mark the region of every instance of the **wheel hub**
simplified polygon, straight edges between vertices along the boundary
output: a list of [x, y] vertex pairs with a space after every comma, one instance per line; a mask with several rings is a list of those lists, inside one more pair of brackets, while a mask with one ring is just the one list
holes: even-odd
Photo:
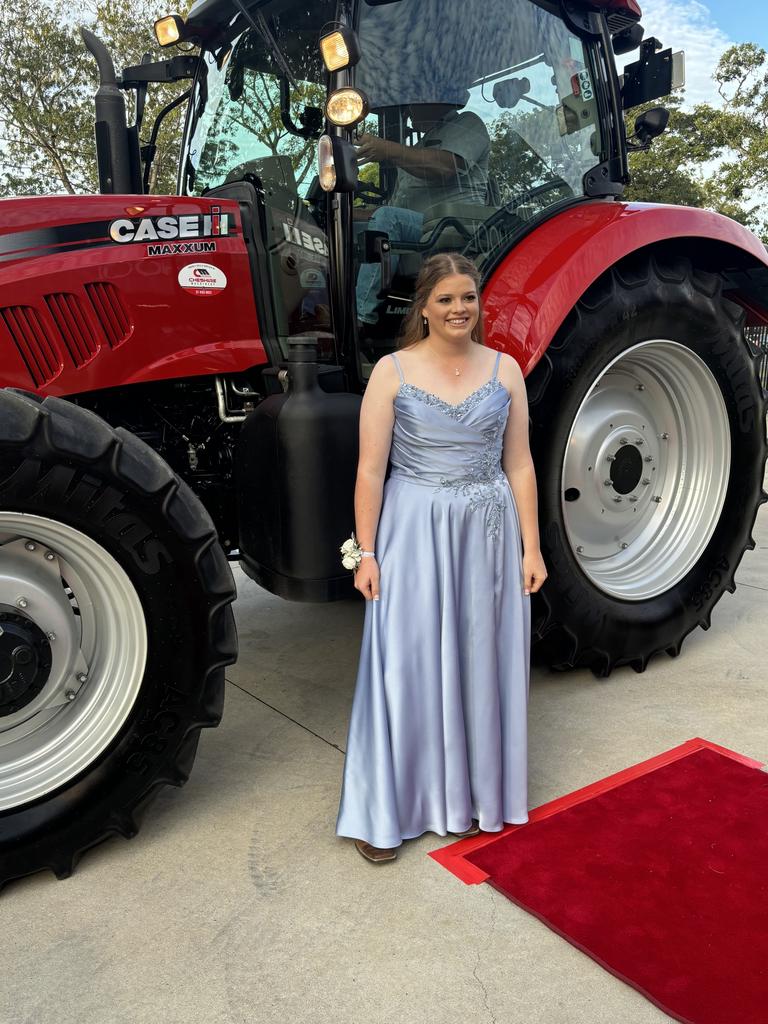
[[612, 482], [613, 490], [622, 495], [629, 494], [636, 489], [641, 480], [643, 464], [639, 449], [634, 445], [628, 444], [619, 448], [611, 463], [608, 475]]
[[49, 678], [52, 662], [50, 645], [43, 631], [28, 617], [0, 607], [0, 717], [5, 717], [28, 705], [41, 691]]
[[724, 503], [730, 468], [730, 431], [728, 415], [719, 385], [704, 360], [688, 347], [668, 339], [652, 339], [632, 346], [607, 365], [582, 400], [566, 443], [562, 477], [562, 506], [567, 538], [582, 570], [601, 591], [624, 600], [645, 601], [673, 587], [694, 565], [714, 531]]

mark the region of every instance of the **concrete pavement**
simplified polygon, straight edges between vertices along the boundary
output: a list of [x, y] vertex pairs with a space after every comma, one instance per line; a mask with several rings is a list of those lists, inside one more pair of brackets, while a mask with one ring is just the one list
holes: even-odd
[[[217, 730], [203, 733], [194, 773], [184, 790], [165, 790], [151, 808], [135, 841], [111, 840], [84, 856], [76, 875], [62, 883], [44, 873], [11, 885], [0, 898], [4, 976], [0, 996], [1, 1024], [253, 1024], [285, 1020], [295, 1024], [452, 1024], [467, 1021], [505, 1024], [657, 1024], [671, 1018], [488, 885], [465, 886], [425, 854], [451, 840], [430, 833], [401, 847], [397, 862], [374, 867], [333, 831], [364, 608], [363, 600], [319, 606], [288, 603], [264, 593], [238, 572], [241, 658], [230, 671], [224, 722]], [[563, 675], [535, 667], [529, 696], [530, 807], [536, 806], [697, 736], [768, 762], [766, 622], [768, 618], [768, 506], [763, 505], [754, 532], [758, 547], [744, 556], [734, 595], [725, 594], [714, 610], [711, 630], [690, 633], [678, 659], [657, 656], [640, 676], [627, 666], [598, 681], [588, 670]]]

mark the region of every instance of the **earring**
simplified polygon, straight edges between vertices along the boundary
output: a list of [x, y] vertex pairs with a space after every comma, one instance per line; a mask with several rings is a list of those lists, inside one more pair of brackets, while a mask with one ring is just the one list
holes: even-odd
[[427, 336], [429, 332], [429, 322], [427, 318], [423, 316], [422, 319], [423, 332], [423, 336]]

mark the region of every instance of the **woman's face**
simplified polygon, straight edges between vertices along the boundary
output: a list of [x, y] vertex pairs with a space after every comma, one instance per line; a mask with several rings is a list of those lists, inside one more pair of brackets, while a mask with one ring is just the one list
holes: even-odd
[[463, 274], [451, 274], [441, 279], [430, 294], [421, 314], [428, 319], [430, 332], [446, 340], [467, 340], [479, 319], [479, 297], [472, 278]]

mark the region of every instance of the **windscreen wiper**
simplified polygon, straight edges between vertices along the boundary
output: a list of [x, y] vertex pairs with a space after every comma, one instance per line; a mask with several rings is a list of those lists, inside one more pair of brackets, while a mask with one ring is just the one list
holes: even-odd
[[241, 0], [234, 0], [235, 5], [251, 25], [259, 34], [265, 43], [284, 77], [295, 87], [296, 83], [289, 66], [263, 15], [259, 12], [253, 15], [247, 10]]

